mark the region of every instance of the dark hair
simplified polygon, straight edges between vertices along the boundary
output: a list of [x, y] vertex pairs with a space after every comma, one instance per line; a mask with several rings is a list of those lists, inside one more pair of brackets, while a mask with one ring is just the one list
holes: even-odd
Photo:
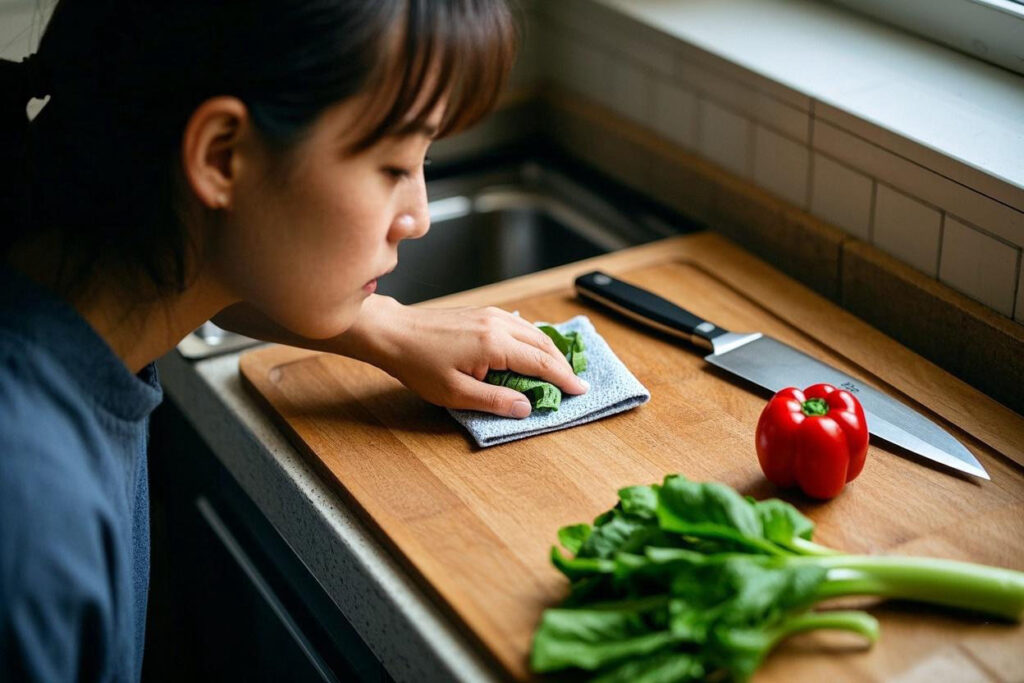
[[[470, 126], [494, 106], [514, 58], [518, 34], [505, 0], [113, 0], [102, 2], [60, 0], [30, 65], [0, 64], [0, 142], [23, 160], [0, 188], [13, 189], [0, 248], [4, 251], [31, 231], [58, 230], [62, 241], [86, 262], [102, 259], [141, 271], [161, 290], [183, 288], [187, 283], [187, 231], [182, 210], [180, 142], [187, 119], [202, 101], [216, 95], [235, 95], [245, 102], [255, 126], [272, 151], [286, 154], [324, 109], [362, 91], [374, 93], [366, 133], [354, 148], [364, 148], [400, 130], [409, 119], [421, 124], [442, 96], [451, 95], [439, 136]], [[27, 99], [45, 93], [52, 98], [30, 125], [24, 112]]]

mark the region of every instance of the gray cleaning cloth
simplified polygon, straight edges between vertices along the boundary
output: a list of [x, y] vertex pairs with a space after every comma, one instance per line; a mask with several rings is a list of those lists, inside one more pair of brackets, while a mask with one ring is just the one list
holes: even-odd
[[623, 364], [597, 332], [588, 318], [582, 315], [553, 326], [561, 332], [579, 331], [586, 349], [587, 369], [578, 375], [589, 382], [590, 390], [585, 394], [577, 396], [564, 394], [558, 411], [535, 410], [529, 417], [522, 419], [507, 418], [475, 411], [449, 410], [452, 416], [465, 427], [480, 447], [487, 447], [552, 431], [576, 426], [630, 409], [649, 401], [650, 393]]

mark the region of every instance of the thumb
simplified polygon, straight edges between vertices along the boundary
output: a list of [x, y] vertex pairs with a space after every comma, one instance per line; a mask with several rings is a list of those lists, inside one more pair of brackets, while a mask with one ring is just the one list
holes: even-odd
[[482, 411], [505, 417], [516, 418], [524, 418], [530, 415], [532, 410], [531, 404], [525, 395], [515, 390], [490, 384], [476, 379], [468, 375], [460, 375], [455, 382], [452, 408]]

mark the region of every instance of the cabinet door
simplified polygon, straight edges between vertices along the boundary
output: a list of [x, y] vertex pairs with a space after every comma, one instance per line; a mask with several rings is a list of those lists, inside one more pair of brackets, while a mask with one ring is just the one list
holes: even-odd
[[151, 485], [152, 571], [143, 680], [149, 682], [192, 680], [301, 681], [354, 681], [376, 683], [388, 679], [376, 658], [294, 553], [173, 406], [155, 418], [151, 432], [150, 475]]

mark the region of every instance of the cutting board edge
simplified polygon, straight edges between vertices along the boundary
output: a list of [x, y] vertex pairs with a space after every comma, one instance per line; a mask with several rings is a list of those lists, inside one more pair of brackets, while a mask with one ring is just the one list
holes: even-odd
[[[248, 352], [239, 362], [240, 382], [243, 388], [270, 416], [276, 426], [282, 431], [289, 443], [325, 484], [338, 495], [368, 529], [374, 538], [391, 558], [406, 570], [441, 615], [472, 643], [474, 650], [501, 671], [507, 681], [535, 681], [535, 677], [529, 670], [528, 662], [512, 656], [504, 656], [508, 651], [499, 651], [489, 647], [484, 634], [474, 630], [473, 625], [481, 622], [479, 616], [468, 618], [456, 609], [455, 604], [475, 606], [473, 600], [454, 600], [439, 590], [418, 565], [409, 558], [400, 544], [400, 539], [395, 539], [382, 527], [381, 523], [338, 478], [328, 465], [317, 455], [255, 384], [248, 374], [267, 374], [282, 363], [265, 363], [266, 358], [281, 352], [281, 344]], [[315, 357], [330, 354], [316, 351], [306, 353], [288, 346], [296, 357], [285, 362], [305, 362]]]

